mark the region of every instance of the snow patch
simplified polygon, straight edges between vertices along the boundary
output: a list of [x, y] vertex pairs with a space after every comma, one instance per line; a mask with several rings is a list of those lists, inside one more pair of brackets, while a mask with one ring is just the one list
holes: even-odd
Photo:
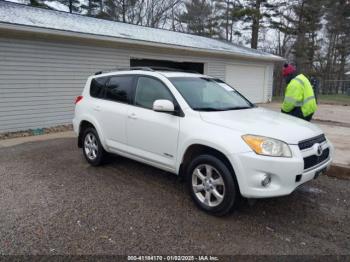
[[[242, 55], [253, 58], [262, 58], [274, 60], [279, 60], [280, 57], [257, 50], [214, 39], [161, 29], [152, 28], [129, 24], [93, 18], [81, 15], [26, 6], [3, 1], [0, 1], [0, 22], [14, 24], [53, 29], [82, 33], [113, 37], [136, 40], [191, 48], [202, 49], [209, 51], [216, 51], [227, 52], [238, 55]], [[52, 2], [52, 7], [58, 7], [56, 2]]]

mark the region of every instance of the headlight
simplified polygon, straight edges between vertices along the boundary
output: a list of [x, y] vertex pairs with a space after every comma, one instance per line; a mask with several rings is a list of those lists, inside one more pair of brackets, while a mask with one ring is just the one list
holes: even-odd
[[246, 135], [242, 136], [243, 139], [250, 147], [256, 154], [269, 156], [282, 157], [292, 157], [291, 151], [289, 147], [286, 143], [276, 139], [261, 136], [249, 135]]

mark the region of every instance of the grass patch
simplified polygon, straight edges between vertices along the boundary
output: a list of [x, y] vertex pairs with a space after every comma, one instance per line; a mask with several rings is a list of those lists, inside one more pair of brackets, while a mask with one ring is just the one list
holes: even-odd
[[350, 96], [346, 95], [320, 95], [319, 98], [320, 102], [328, 104], [339, 104], [350, 105]]
[[[350, 96], [346, 95], [342, 95], [338, 94], [340, 95], [319, 95], [318, 98], [318, 102], [321, 104], [330, 104], [341, 105], [345, 105], [350, 106]], [[283, 100], [283, 97], [277, 96], [276, 96], [272, 98], [273, 103], [274, 102], [280, 102], [280, 104]]]
[[273, 96], [272, 101], [273, 102], [282, 102], [283, 101], [283, 97], [281, 96]]

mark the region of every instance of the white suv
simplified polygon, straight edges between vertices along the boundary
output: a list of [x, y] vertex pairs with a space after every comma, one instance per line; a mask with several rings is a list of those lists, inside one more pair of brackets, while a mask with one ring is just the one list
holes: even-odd
[[108, 153], [121, 155], [185, 177], [188, 182], [191, 194], [196, 204], [205, 211], [218, 215], [225, 214], [234, 208], [240, 196], [248, 198], [262, 198], [288, 195], [300, 185], [317, 177], [324, 172], [331, 163], [333, 148], [320, 129], [315, 125], [288, 115], [267, 110], [255, 106], [234, 89], [222, 81], [205, 75], [180, 72], [156, 71], [149, 69], [129, 70], [98, 74], [89, 77], [83, 92], [76, 100], [75, 116], [73, 120], [74, 129], [78, 136], [78, 146], [82, 147], [85, 158], [92, 166], [100, 165]]

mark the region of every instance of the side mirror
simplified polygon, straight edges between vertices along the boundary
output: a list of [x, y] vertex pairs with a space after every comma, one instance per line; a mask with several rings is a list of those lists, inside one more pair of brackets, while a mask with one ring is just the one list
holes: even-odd
[[159, 100], [155, 100], [153, 104], [153, 110], [159, 112], [174, 112], [175, 110], [173, 102], [169, 101], [171, 100], [166, 100], [160, 99]]

